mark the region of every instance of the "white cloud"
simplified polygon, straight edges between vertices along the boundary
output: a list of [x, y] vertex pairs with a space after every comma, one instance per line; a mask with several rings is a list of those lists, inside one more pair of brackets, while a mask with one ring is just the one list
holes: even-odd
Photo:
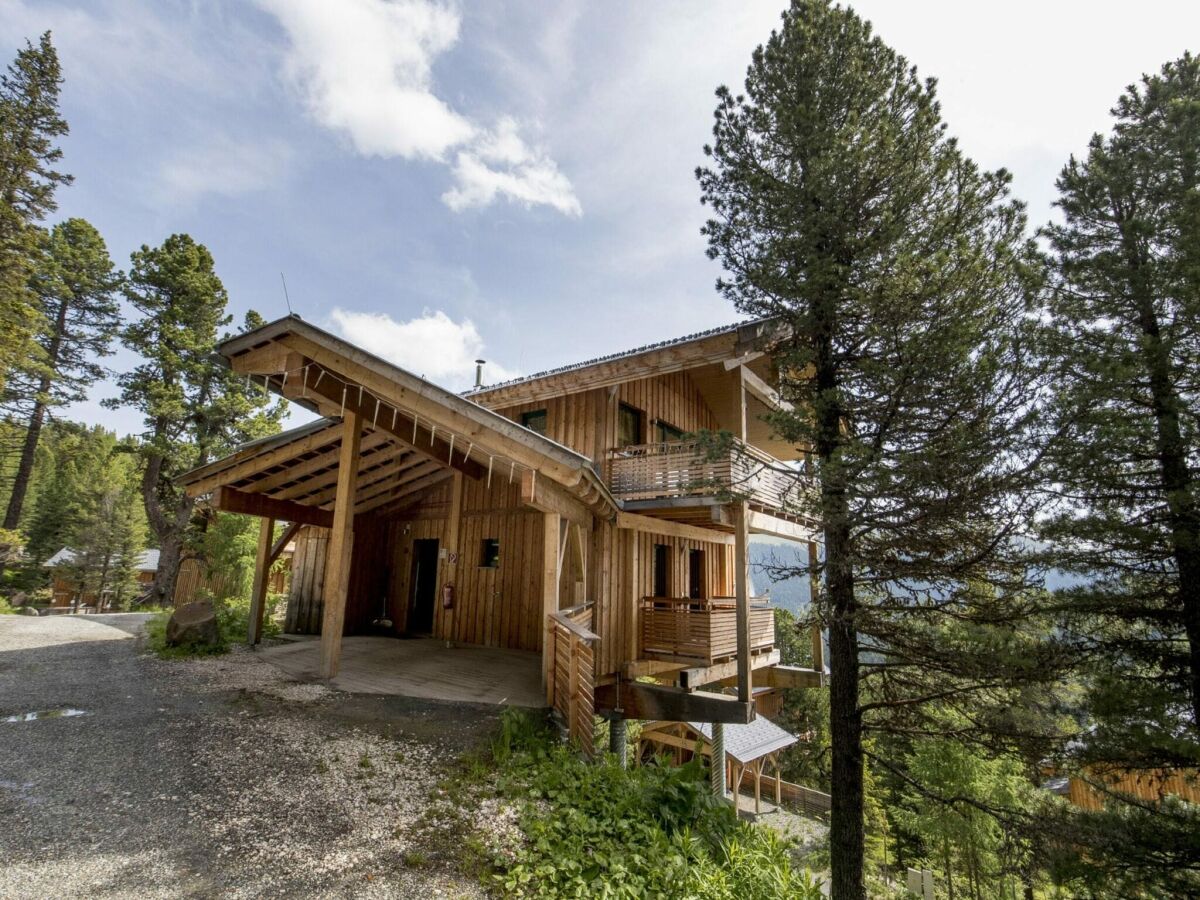
[[266, 188], [277, 183], [285, 176], [292, 157], [291, 149], [282, 141], [261, 140], [241, 142], [219, 135], [205, 143], [187, 146], [162, 164], [159, 171], [159, 195], [165, 202], [190, 202], [201, 195], [211, 193], [226, 196], [236, 196]]
[[[397, 321], [385, 313], [363, 312], [338, 308], [330, 312], [330, 322], [337, 333], [358, 346], [407, 370], [451, 389], [466, 389], [474, 383], [475, 360], [484, 357], [484, 340], [470, 318], [457, 323], [440, 310], [424, 312], [421, 316], [405, 321]], [[518, 374], [493, 362], [487, 362], [484, 371], [485, 382], [494, 383], [514, 377]]]
[[570, 182], [544, 150], [530, 147], [520, 135], [516, 120], [505, 116], [494, 130], [485, 129], [454, 110], [435, 94], [431, 69], [436, 58], [457, 43], [460, 20], [457, 10], [432, 0], [347, 0], [334, 4], [321, 0], [257, 0], [261, 6], [276, 16], [291, 39], [284, 70], [303, 96], [311, 117], [326, 128], [346, 134], [361, 155], [447, 162], [452, 151], [455, 185], [442, 198], [454, 211], [488, 205], [501, 197], [529, 206], [546, 205], [568, 215], [579, 215], [581, 209]]

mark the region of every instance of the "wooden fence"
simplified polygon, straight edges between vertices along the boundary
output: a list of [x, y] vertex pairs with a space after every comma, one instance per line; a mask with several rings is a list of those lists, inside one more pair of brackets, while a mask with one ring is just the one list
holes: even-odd
[[726, 494], [732, 499], [745, 499], [762, 506], [790, 513], [803, 512], [804, 492], [810, 489], [811, 480], [754, 447], [736, 442], [725, 452], [714, 457], [696, 441], [677, 441], [628, 446], [609, 452], [609, 476], [611, 492], [620, 500], [636, 500]]
[[552, 613], [548, 616], [547, 639], [552, 650], [551, 675], [547, 685], [548, 701], [566, 723], [569, 737], [588, 758], [594, 755], [594, 689], [595, 672], [594, 647], [600, 636], [591, 631], [593, 605], [589, 603]]
[[[732, 598], [695, 599], [646, 597], [642, 601], [640, 615], [640, 657], [645, 658], [653, 656], [665, 656], [701, 661], [710, 665], [719, 660], [733, 658], [737, 655], [737, 620], [736, 601]], [[760, 601], [752, 601], [750, 612], [750, 640], [752, 652], [774, 647], [775, 638], [773, 609]]]

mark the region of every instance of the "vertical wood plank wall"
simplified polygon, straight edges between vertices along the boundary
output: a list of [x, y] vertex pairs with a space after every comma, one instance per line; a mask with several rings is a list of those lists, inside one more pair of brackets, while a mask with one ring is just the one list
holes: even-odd
[[[458, 642], [540, 651], [546, 629], [541, 615], [543, 515], [520, 504], [519, 483], [509, 484], [509, 473], [497, 464], [489, 491], [485, 480], [465, 479], [458, 543], [460, 557], [454, 569], [454, 610], [443, 610], [440, 597], [435, 600], [434, 636]], [[732, 548], [719, 544], [621, 530], [599, 521], [587, 539], [587, 599], [595, 602], [593, 628], [602, 638], [596, 650], [596, 676], [610, 675], [636, 655], [638, 603], [653, 592], [654, 543], [670, 546], [670, 582], [672, 594], [687, 595], [689, 549], [705, 550], [705, 578], [708, 596], [733, 596]], [[527, 411], [547, 409], [547, 436], [590, 457], [602, 472], [607, 451], [617, 444], [618, 403], [626, 403], [643, 411], [644, 441], [655, 440], [654, 423], [660, 420], [684, 431], [718, 428], [718, 421], [687, 373], [672, 373], [497, 410], [515, 422]], [[381, 633], [372, 623], [385, 611], [395, 634], [405, 633], [411, 584], [413, 541], [434, 538], [445, 548], [450, 487], [445, 485], [393, 520], [357, 521], [346, 633]], [[288, 614], [288, 630], [319, 630], [322, 573], [327, 530], [307, 527], [299, 532]], [[563, 560], [560, 590], [563, 606], [572, 605], [576, 562], [571, 552]], [[500, 541], [500, 567], [481, 568], [481, 542], [489, 537]]]
[[655, 440], [654, 423], [660, 420], [686, 432], [718, 428], [717, 418], [685, 371], [646, 378], [621, 384], [614, 389], [603, 388], [575, 393], [517, 406], [497, 409], [503, 415], [519, 423], [522, 413], [543, 409], [547, 411], [547, 437], [588, 456], [602, 469], [608, 450], [617, 445], [618, 405], [625, 403], [642, 411], [645, 432], [640, 439], [643, 443]]

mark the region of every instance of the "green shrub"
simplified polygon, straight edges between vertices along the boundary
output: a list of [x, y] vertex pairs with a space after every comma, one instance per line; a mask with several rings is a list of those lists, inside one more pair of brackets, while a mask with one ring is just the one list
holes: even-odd
[[6, 598], [0, 596], [0, 615], [16, 614], [16, 609], [14, 609]]
[[[220, 638], [216, 646], [188, 644], [173, 646], [167, 646], [165, 631], [173, 610], [160, 610], [146, 622], [147, 645], [159, 656], [165, 658], [177, 658], [219, 654], [227, 652], [232, 645], [247, 638], [250, 615], [250, 600], [238, 598], [214, 599], [205, 590], [197, 593], [197, 600], [208, 600], [213, 604]], [[275, 609], [283, 599], [281, 594], [269, 594], [264, 612], [263, 637], [272, 637], [280, 633], [280, 628], [273, 615]]]
[[764, 900], [784, 897], [805, 900], [822, 896], [807, 874], [792, 870], [786, 845], [774, 832], [739, 821], [730, 807], [711, 796], [698, 761], [684, 766], [650, 765], [624, 770], [611, 759], [590, 765], [567, 748], [556, 744], [544, 718], [524, 711], [506, 710], [492, 753], [501, 765], [498, 789], [518, 805], [524, 840], [514, 854], [493, 859], [495, 885], [507, 896], [535, 898], [568, 897], [684, 897], [702, 900]]

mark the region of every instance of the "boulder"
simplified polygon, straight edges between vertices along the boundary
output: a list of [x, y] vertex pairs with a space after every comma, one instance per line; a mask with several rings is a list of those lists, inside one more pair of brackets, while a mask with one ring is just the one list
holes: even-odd
[[166, 643], [170, 646], [188, 645], [193, 646], [216, 646], [221, 642], [215, 612], [210, 601], [203, 600], [186, 604], [176, 609], [168, 621], [165, 632]]
[[36, 616], [40, 615], [39, 611], [36, 607], [30, 606], [25, 606], [20, 608], [22, 614]]

